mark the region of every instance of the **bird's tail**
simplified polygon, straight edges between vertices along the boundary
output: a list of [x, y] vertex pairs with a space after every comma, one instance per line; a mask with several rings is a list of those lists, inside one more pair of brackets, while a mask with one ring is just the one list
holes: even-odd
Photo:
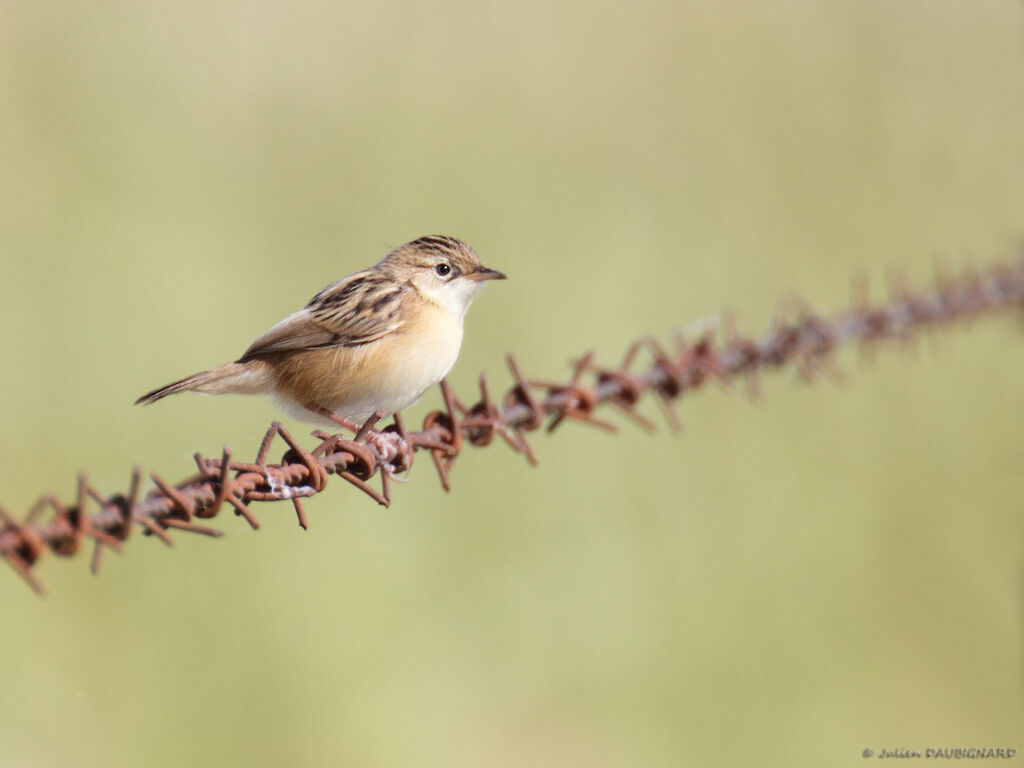
[[135, 404], [150, 404], [171, 395], [186, 391], [194, 391], [207, 394], [256, 394], [268, 391], [271, 383], [268, 372], [261, 361], [249, 361], [244, 363], [236, 362], [223, 365], [181, 379], [151, 391], [136, 400]]

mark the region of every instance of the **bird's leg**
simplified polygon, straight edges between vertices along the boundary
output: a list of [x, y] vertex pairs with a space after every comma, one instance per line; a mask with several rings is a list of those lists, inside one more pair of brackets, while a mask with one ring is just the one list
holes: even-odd
[[355, 433], [358, 435], [360, 427], [349, 420], [336, 414], [328, 409], [314, 403], [307, 403], [304, 407], [308, 410], [324, 417], [338, 425]]
[[372, 415], [360, 426], [315, 403], [304, 406], [309, 410], [320, 415], [353, 432], [355, 441], [364, 442], [376, 449], [376, 453], [383, 472], [393, 473], [392, 461], [403, 453], [398, 441], [404, 442], [399, 434], [390, 432], [386, 433], [379, 432], [374, 429], [375, 424], [387, 415], [384, 411], [377, 411]]

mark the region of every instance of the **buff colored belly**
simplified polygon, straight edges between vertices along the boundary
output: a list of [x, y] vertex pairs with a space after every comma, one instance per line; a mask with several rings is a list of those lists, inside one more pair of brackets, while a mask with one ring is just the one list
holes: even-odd
[[288, 413], [298, 419], [320, 422], [325, 420], [304, 407], [313, 399], [313, 403], [357, 424], [362, 423], [378, 410], [390, 414], [409, 407], [448, 373], [457, 358], [462, 338], [461, 322], [438, 310], [415, 326], [390, 335], [378, 341], [361, 346], [313, 350], [292, 354], [277, 367], [277, 400]]

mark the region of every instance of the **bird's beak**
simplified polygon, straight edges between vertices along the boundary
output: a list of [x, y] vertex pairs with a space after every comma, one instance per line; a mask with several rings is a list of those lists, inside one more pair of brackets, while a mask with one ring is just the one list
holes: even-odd
[[506, 279], [506, 275], [499, 271], [485, 267], [481, 265], [476, 267], [465, 275], [466, 278], [478, 282], [489, 280]]

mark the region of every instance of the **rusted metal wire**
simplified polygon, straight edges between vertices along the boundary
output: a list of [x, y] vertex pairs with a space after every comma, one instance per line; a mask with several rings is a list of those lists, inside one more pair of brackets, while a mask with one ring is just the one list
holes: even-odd
[[[745, 377], [752, 392], [757, 393], [759, 374], [793, 364], [806, 379], [829, 371], [831, 354], [842, 345], [911, 338], [918, 331], [1001, 311], [1024, 308], [1024, 259], [952, 278], [939, 274], [932, 289], [916, 292], [900, 284], [887, 302], [874, 306], [862, 298], [837, 315], [821, 317], [802, 304], [776, 322], [760, 340], [739, 335], [728, 321], [690, 341], [678, 334], [668, 348], [650, 337], [632, 343], [618, 367], [600, 367], [590, 352], [577, 361], [567, 382], [545, 382], [525, 378], [513, 356], [507, 359], [513, 384], [496, 400], [485, 375], [479, 378], [480, 399], [468, 406], [442, 381], [443, 409], [428, 413], [419, 431], [407, 431], [400, 416], [382, 430], [371, 420], [353, 437], [316, 431], [317, 445], [309, 451], [277, 422], [265, 434], [253, 463], [235, 460], [226, 446], [218, 459], [196, 454], [197, 473], [173, 485], [152, 472], [153, 488], [141, 496], [142, 471], [134, 468], [127, 492], [104, 495], [81, 474], [75, 501], [69, 505], [52, 496], [43, 496], [20, 522], [0, 507], [0, 555], [38, 592], [44, 592], [32, 569], [47, 549], [59, 555], [76, 555], [85, 539], [94, 541], [93, 571], [98, 570], [104, 549], [119, 551], [135, 527], [171, 545], [171, 529], [220, 537], [221, 532], [196, 521], [215, 517], [227, 504], [255, 530], [260, 525], [250, 506], [260, 501], [291, 501], [301, 527], [309, 527], [302, 499], [323, 491], [331, 474], [341, 477], [382, 505], [390, 504], [392, 476], [408, 469], [419, 451], [430, 455], [444, 489], [449, 491], [452, 465], [466, 444], [484, 447], [498, 437], [533, 464], [537, 459], [526, 434], [545, 427], [549, 433], [569, 419], [612, 431], [616, 426], [594, 414], [602, 405], [611, 405], [648, 431], [655, 425], [636, 408], [647, 395], [656, 398], [671, 428], [678, 431], [679, 421], [672, 408], [675, 401], [712, 379], [728, 386], [736, 376]], [[271, 447], [278, 438], [288, 446], [279, 462], [268, 463]], [[369, 485], [375, 475], [381, 476], [381, 491]]]

